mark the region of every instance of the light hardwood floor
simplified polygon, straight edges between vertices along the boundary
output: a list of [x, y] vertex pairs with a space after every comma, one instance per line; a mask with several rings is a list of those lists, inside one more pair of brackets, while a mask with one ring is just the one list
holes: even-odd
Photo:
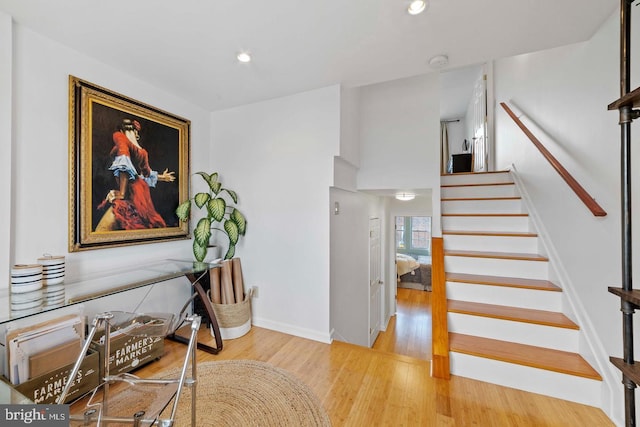
[[385, 331], [380, 333], [373, 346], [376, 350], [409, 356], [424, 360], [431, 360], [431, 351], [432, 331], [430, 304], [431, 292], [404, 288], [398, 288], [396, 315], [392, 317]]
[[[288, 370], [297, 376], [314, 390], [328, 412], [334, 426], [531, 426], [539, 427], [562, 426], [609, 426], [613, 425], [600, 409], [455, 376], [449, 381], [431, 378], [428, 357], [431, 326], [421, 324], [429, 322], [430, 316], [424, 313], [425, 305], [417, 301], [430, 296], [428, 292], [409, 290], [399, 292], [399, 313], [376, 343], [376, 350], [335, 341], [331, 344], [325, 344], [255, 327], [246, 335], [238, 339], [225, 341], [223, 350], [217, 356], [198, 351], [198, 362], [232, 359], [248, 359], [264, 361]], [[166, 340], [165, 356], [137, 372], [140, 376], [149, 376], [178, 365], [186, 346]], [[200, 340], [210, 341], [207, 331], [203, 329]], [[422, 313], [411, 317], [404, 308]]]

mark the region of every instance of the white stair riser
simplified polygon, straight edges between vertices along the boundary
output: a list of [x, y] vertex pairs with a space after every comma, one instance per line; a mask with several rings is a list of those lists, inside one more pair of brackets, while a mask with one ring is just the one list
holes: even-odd
[[[598, 407], [602, 404], [602, 382], [564, 374], [454, 352], [450, 352], [452, 374]], [[453, 332], [573, 352], [578, 352], [580, 331], [458, 313], [448, 313], [449, 330]], [[460, 283], [447, 281], [447, 298], [457, 300], [560, 312], [562, 307], [562, 293], [510, 287]], [[445, 272], [535, 279], [548, 279], [549, 262], [445, 256]], [[462, 185], [476, 183], [512, 182], [510, 173], [483, 175], [449, 175], [441, 178], [442, 185], [461, 185], [458, 187], [441, 187], [441, 199], [470, 199], [518, 196], [516, 185]], [[525, 253], [538, 253], [538, 239], [529, 237], [450, 235], [444, 234], [444, 251], [450, 250]], [[442, 216], [442, 229], [446, 231], [528, 232], [534, 230], [528, 217], [470, 217]], [[519, 213], [526, 212], [523, 203], [519, 200], [442, 200], [442, 214]]]
[[578, 345], [579, 331], [570, 329], [513, 321], [449, 312], [448, 317], [449, 331], [457, 333], [535, 346], [576, 353], [579, 349]]
[[541, 310], [560, 312], [562, 307], [562, 292], [538, 290], [532, 289], [464, 283], [446, 281], [446, 288], [447, 298], [453, 300], [483, 303]]
[[441, 176], [441, 184], [446, 185], [459, 184], [482, 183], [514, 182], [509, 172], [505, 172], [503, 173], [479, 174], [450, 174]]
[[480, 186], [467, 186], [445, 187], [441, 187], [441, 198], [445, 199], [450, 198], [472, 198], [495, 197], [508, 197], [517, 196], [515, 185], [484, 185]]
[[595, 380], [519, 365], [469, 355], [451, 352], [451, 374], [460, 376], [549, 396], [597, 407], [601, 407], [602, 381]]
[[537, 253], [538, 249], [538, 241], [537, 237], [499, 236], [471, 235], [451, 235], [445, 234], [443, 237], [444, 250], [461, 250], [518, 253]]
[[548, 280], [548, 262], [544, 261], [530, 261], [503, 259], [450, 256], [445, 256], [445, 272], [450, 273], [460, 273], [509, 277], [519, 277], [529, 279], [533, 279]]
[[524, 213], [521, 199], [496, 199], [488, 200], [485, 199], [481, 200], [442, 200], [442, 213]]
[[513, 232], [526, 232], [530, 231], [530, 221], [528, 216], [516, 216], [512, 217], [498, 216], [442, 216], [442, 229], [445, 231], [472, 231]]

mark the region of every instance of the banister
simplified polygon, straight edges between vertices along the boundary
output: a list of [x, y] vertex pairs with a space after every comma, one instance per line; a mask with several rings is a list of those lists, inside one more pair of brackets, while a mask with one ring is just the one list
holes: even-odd
[[606, 211], [602, 208], [562, 165], [544, 146], [505, 103], [501, 102], [500, 104], [507, 113], [517, 125], [538, 149], [544, 157], [565, 181], [578, 197], [595, 216], [607, 216]]

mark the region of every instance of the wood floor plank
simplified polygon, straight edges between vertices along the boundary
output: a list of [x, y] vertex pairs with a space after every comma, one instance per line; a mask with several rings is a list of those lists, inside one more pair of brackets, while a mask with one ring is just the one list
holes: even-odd
[[405, 288], [398, 288], [396, 314], [391, 319], [386, 331], [382, 331], [377, 338], [372, 348], [381, 351], [408, 356], [424, 360], [431, 360], [432, 353], [431, 348], [431, 317], [430, 304], [431, 292]]
[[479, 316], [541, 325], [578, 330], [579, 326], [563, 314], [558, 312], [530, 309], [498, 305], [452, 300], [448, 300], [448, 312]]
[[548, 261], [547, 257], [538, 254], [518, 253], [499, 252], [481, 251], [448, 250], [445, 250], [445, 256], [469, 257], [480, 258], [510, 259], [513, 260], [540, 261]]
[[446, 281], [474, 284], [477, 284], [495, 286], [501, 286], [541, 290], [562, 292], [562, 289], [550, 281], [544, 280], [507, 277], [480, 275], [460, 273], [446, 273]]
[[404, 386], [408, 380], [409, 376], [409, 365], [405, 364], [397, 365], [397, 364], [389, 369], [393, 369], [390, 387], [390, 391], [386, 401], [383, 405], [384, 409], [380, 419], [381, 425], [392, 425], [394, 421], [399, 425], [409, 425], [408, 411], [406, 411], [407, 406], [408, 392], [407, 388]]
[[452, 351], [516, 364], [597, 380], [602, 380], [601, 376], [578, 354], [562, 351], [480, 337], [454, 333], [450, 333], [450, 347]]
[[[359, 418], [358, 410], [360, 409], [355, 403], [358, 396], [361, 391], [368, 367], [371, 362], [370, 359], [361, 357], [357, 349], [344, 348], [341, 350], [349, 350], [346, 354], [345, 363], [342, 364], [329, 395], [327, 410], [336, 414], [336, 420], [339, 424], [346, 425], [349, 420]], [[351, 399], [336, 399], [332, 397], [339, 394], [351, 396]], [[334, 422], [334, 417], [331, 421]]]
[[369, 364], [366, 374], [363, 378], [361, 384], [361, 388], [357, 394], [352, 411], [350, 413], [349, 421], [357, 425], [366, 426], [376, 424], [380, 419], [381, 413], [378, 408], [383, 408], [391, 391], [390, 382], [386, 379], [389, 372], [393, 367], [393, 363], [387, 359], [383, 358]]

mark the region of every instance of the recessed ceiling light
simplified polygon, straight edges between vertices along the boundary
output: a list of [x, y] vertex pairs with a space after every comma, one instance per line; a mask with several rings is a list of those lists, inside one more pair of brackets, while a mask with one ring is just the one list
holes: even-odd
[[237, 60], [242, 63], [249, 63], [251, 60], [252, 59], [250, 53], [246, 52], [239, 52], [237, 55]]
[[409, 14], [413, 15], [417, 15], [423, 12], [427, 7], [428, 2], [425, 0], [413, 0], [408, 7], [408, 10]]

